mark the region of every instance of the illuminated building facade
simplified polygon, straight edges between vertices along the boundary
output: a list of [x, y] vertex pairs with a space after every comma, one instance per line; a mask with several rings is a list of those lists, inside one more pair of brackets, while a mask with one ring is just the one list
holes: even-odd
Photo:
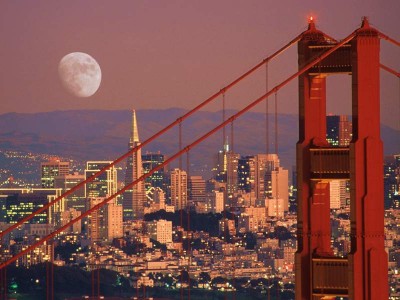
[[175, 207], [175, 210], [186, 209], [188, 198], [187, 179], [187, 175], [186, 171], [176, 168], [170, 172], [170, 179], [171, 201], [171, 205]]
[[[117, 171], [115, 167], [112, 167], [91, 182], [85, 184], [85, 198], [91, 198], [104, 197], [109, 196], [113, 194], [117, 191]], [[111, 161], [88, 161], [86, 165], [85, 174], [85, 179], [90, 177], [111, 163]]]
[[69, 173], [69, 162], [63, 162], [59, 160], [55, 159], [47, 162], [42, 162], [41, 165], [41, 184], [42, 188], [53, 188], [55, 187], [54, 182], [56, 176], [61, 176], [70, 174]]

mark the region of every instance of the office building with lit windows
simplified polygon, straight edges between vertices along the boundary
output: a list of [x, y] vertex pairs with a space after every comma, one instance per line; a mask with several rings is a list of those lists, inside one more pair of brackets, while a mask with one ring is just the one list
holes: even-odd
[[59, 160], [56, 159], [45, 162], [41, 162], [41, 184], [42, 188], [55, 188], [54, 183], [56, 175], [57, 176], [61, 176], [69, 174], [69, 162], [63, 162]]

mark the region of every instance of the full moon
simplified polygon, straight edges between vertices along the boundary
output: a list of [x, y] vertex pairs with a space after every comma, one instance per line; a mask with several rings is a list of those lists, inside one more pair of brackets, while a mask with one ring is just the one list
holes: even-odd
[[63, 57], [59, 63], [58, 70], [61, 81], [66, 89], [72, 94], [78, 97], [91, 97], [98, 89], [101, 82], [101, 70], [99, 65], [93, 57], [85, 53], [79, 52], [73, 52]]

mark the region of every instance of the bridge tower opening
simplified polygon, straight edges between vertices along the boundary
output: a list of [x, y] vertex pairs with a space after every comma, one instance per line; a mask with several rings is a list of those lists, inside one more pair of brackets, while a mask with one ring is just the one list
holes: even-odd
[[[380, 136], [380, 63], [379, 59], [380, 43], [379, 32], [369, 26], [368, 19], [364, 18], [361, 26], [352, 41], [344, 45], [299, 77], [299, 140], [297, 144], [298, 202], [298, 250], [296, 254], [296, 299], [334, 299], [338, 297], [347, 297], [351, 299], [388, 299], [388, 268], [387, 255], [384, 248], [383, 156], [383, 148]], [[352, 79], [352, 110], [353, 136], [349, 147], [333, 147], [326, 142], [326, 80], [330, 74], [349, 74]], [[350, 190], [351, 251], [346, 258], [334, 257], [331, 247], [329, 182], [335, 179], [345, 179], [350, 181]], [[338, 44], [315, 27], [314, 21], [310, 19], [308, 29], [298, 43], [298, 59], [299, 69], [328, 49]]]

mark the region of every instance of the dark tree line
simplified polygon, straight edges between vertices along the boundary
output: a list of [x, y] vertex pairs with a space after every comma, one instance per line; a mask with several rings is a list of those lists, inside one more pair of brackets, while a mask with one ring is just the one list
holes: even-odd
[[148, 214], [144, 216], [145, 221], [150, 221], [163, 219], [165, 220], [172, 221], [173, 226], [182, 226], [186, 230], [197, 231], [201, 231], [208, 232], [212, 236], [218, 236], [219, 230], [219, 221], [224, 217], [230, 219], [234, 219], [234, 215], [232, 213], [228, 212], [214, 214], [212, 213], [203, 214], [199, 214], [193, 211], [188, 212], [184, 210], [177, 211], [173, 213], [161, 210], [156, 212]]
[[[18, 293], [23, 294], [30, 294], [45, 295], [49, 281], [49, 276], [53, 270], [54, 290], [57, 294], [64, 293], [82, 295], [86, 294], [90, 295], [92, 288], [92, 273], [76, 266], [68, 267], [53, 266], [49, 263], [42, 263], [29, 267], [18, 267], [12, 266], [7, 268], [8, 288], [13, 290]], [[100, 292], [104, 295], [116, 295], [120, 290], [129, 288], [129, 284], [127, 280], [114, 271], [104, 269], [94, 270], [100, 279]]]

